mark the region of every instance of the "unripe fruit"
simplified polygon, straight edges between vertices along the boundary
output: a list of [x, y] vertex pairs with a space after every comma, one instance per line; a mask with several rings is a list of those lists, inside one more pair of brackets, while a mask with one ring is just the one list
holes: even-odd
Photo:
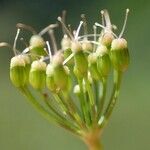
[[127, 41], [125, 39], [121, 38], [117, 39], [114, 39], [111, 46], [110, 56], [113, 66], [116, 70], [121, 71], [123, 72], [127, 70], [129, 63], [129, 54], [127, 46]]
[[35, 55], [36, 56], [45, 56], [47, 54], [44, 48], [45, 44], [45, 42], [43, 38], [41, 36], [37, 35], [33, 35], [30, 40], [30, 51], [33, 55], [33, 59]]
[[93, 79], [98, 80], [102, 77], [101, 76], [99, 72], [98, 73], [97, 64], [97, 54], [96, 53], [92, 53], [88, 56], [89, 70], [91, 75]]
[[104, 45], [109, 49], [110, 49], [112, 41], [113, 41], [114, 37], [112, 33], [111, 32], [108, 32], [104, 33], [104, 34], [99, 40], [99, 42], [103, 45]]
[[108, 76], [109, 73], [111, 68], [110, 59], [108, 54], [108, 50], [106, 46], [101, 45], [101, 46], [98, 47], [96, 51], [98, 59], [97, 60], [97, 66], [98, 70], [101, 75], [101, 76], [106, 77], [104, 76]]
[[68, 90], [69, 83], [69, 79], [68, 75], [65, 70], [63, 66], [58, 66], [56, 67], [55, 65], [54, 72], [54, 80], [57, 86], [62, 90]]
[[88, 62], [86, 57], [84, 53], [82, 51], [77, 53], [76, 53], [74, 57], [75, 64], [74, 69], [74, 73], [77, 75], [75, 76], [81, 77], [85, 77], [87, 75], [88, 67]]
[[15, 56], [11, 59], [10, 68], [10, 78], [13, 84], [17, 87], [22, 87], [26, 85], [27, 81], [26, 69], [25, 66], [26, 64], [22, 56], [20, 55], [16, 56]]
[[75, 75], [79, 77], [79, 78], [83, 77], [87, 75], [88, 67], [88, 62], [86, 57], [82, 50], [82, 46], [78, 41], [74, 41], [73, 43], [72, 41], [72, 50], [74, 54], [74, 63], [75, 61], [74, 71]]
[[59, 52], [55, 54], [53, 58], [52, 64], [54, 68], [54, 81], [58, 88], [65, 91], [70, 89], [68, 89], [69, 87], [69, 76], [64, 67], [62, 63], [63, 63], [64, 59], [63, 55], [61, 55], [63, 54]]
[[46, 70], [46, 84], [49, 90], [53, 92], [56, 92], [57, 91], [57, 87], [54, 81], [54, 68], [52, 64], [48, 64]]
[[25, 68], [26, 72], [27, 82], [29, 81], [29, 71], [30, 73], [31, 64], [30, 57], [27, 55], [21, 55], [21, 56], [25, 63]]
[[29, 81], [32, 87], [38, 90], [40, 90], [44, 88], [45, 87], [46, 77], [46, 63], [42, 61], [38, 60], [37, 61], [33, 61], [31, 67], [31, 69], [29, 75]]

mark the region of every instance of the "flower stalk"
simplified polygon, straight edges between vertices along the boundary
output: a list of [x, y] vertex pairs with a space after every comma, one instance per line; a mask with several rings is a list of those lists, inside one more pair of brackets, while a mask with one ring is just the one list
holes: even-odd
[[83, 140], [87, 146], [88, 148], [88, 150], [103, 150], [103, 147], [100, 141], [100, 137], [101, 131], [98, 129], [93, 129], [95, 130], [88, 132], [90, 133], [86, 133], [83, 137]]

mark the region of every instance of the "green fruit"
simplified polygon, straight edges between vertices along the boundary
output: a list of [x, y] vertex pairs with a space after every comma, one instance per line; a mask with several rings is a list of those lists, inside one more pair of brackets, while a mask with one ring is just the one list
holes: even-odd
[[77, 76], [81, 77], [85, 77], [87, 75], [88, 67], [88, 62], [86, 57], [84, 53], [82, 52], [84, 51], [80, 51], [76, 53], [75, 54], [74, 58], [75, 64], [74, 71], [76, 75]]
[[53, 92], [56, 92], [57, 91], [57, 87], [54, 81], [54, 68], [52, 64], [48, 64], [47, 68], [46, 69], [46, 85], [49, 90]]
[[99, 73], [103, 76], [108, 76], [110, 72], [111, 68], [110, 59], [108, 54], [104, 54], [103, 56], [99, 56], [97, 62], [97, 66]]
[[24, 66], [14, 66], [16, 67], [12, 67], [10, 70], [10, 78], [12, 82], [14, 85], [14, 86], [18, 87], [22, 87], [26, 85], [27, 81], [26, 71]]
[[10, 78], [12, 82], [14, 85], [14, 86], [19, 87], [20, 87], [24, 86], [27, 82], [26, 66], [25, 58], [24, 60], [22, 55], [17, 55], [19, 56], [15, 56], [11, 59], [10, 68]]
[[113, 40], [110, 53], [110, 58], [114, 68], [119, 71], [123, 71], [122, 72], [126, 71], [129, 65], [129, 54], [127, 46], [127, 43], [125, 39], [121, 38], [122, 39], [117, 39]]
[[34, 59], [40, 56], [46, 56], [47, 54], [47, 53], [44, 48], [45, 44], [45, 42], [43, 38], [41, 36], [37, 35], [33, 35], [30, 40], [30, 48], [29, 46], [31, 54], [31, 55], [33, 59]]
[[46, 79], [46, 63], [41, 61], [34, 61], [31, 66], [31, 69], [29, 75], [29, 81], [32, 87], [38, 90], [40, 90], [44, 88], [45, 87]]
[[91, 53], [88, 57], [89, 69], [91, 76], [93, 79], [97, 80], [101, 79], [101, 76], [99, 72], [98, 73], [97, 64], [97, 57], [96, 53]]
[[102, 77], [108, 76], [109, 72], [110, 72], [111, 68], [110, 60], [108, 52], [109, 52], [106, 46], [102, 45], [98, 47], [96, 51], [97, 57], [97, 68]]
[[54, 69], [54, 82], [56, 83], [57, 87], [58, 87], [62, 90], [68, 90], [69, 81], [69, 77], [64, 68], [62, 65], [58, 65], [60, 66], [55, 66]]

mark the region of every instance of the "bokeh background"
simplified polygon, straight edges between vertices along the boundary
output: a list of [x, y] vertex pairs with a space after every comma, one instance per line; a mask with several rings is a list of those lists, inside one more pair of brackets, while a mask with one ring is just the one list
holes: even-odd
[[[86, 13], [91, 24], [100, 19], [100, 10], [106, 8], [110, 11], [112, 22], [121, 28], [123, 22], [125, 9], [130, 7], [130, 13], [125, 34], [123, 35], [128, 41], [131, 59], [131, 63], [129, 69], [125, 74], [120, 95], [120, 99], [118, 102], [110, 122], [103, 135], [103, 144], [106, 150], [150, 150], [150, 144], [149, 142], [150, 136], [150, 69], [150, 1], [148, 0], [100, 0], [41, 0], [0, 0], [0, 41], [7, 41], [11, 43], [13, 42], [16, 31], [16, 23], [20, 22], [31, 25], [39, 30], [51, 23], [55, 22], [58, 15], [60, 15], [62, 10], [65, 9], [68, 11], [68, 21], [76, 27], [80, 19], [80, 13]], [[45, 120], [27, 103], [25, 99], [11, 84], [9, 78], [9, 63], [13, 53], [6, 48], [0, 49], [0, 150], [71, 150], [86, 150], [85, 146], [81, 141], [64, 130], [51, 125]]]

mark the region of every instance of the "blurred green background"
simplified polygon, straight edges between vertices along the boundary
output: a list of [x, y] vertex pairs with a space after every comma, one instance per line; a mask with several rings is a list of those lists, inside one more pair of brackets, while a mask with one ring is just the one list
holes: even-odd
[[[121, 0], [123, 1], [115, 0], [47, 0], [39, 1], [41, 0], [0, 0], [0, 41], [7, 41], [11, 43], [13, 42], [16, 31], [15, 25], [19, 22], [31, 25], [39, 30], [51, 23], [55, 22], [58, 15], [60, 15], [62, 10], [65, 9], [68, 11], [68, 21], [75, 26], [77, 26], [80, 19], [80, 13], [86, 13], [91, 24], [100, 19], [100, 10], [106, 8], [108, 9], [111, 15], [112, 22], [118, 25], [119, 29], [122, 27], [125, 9], [130, 7], [130, 13], [125, 34], [123, 35], [128, 41], [131, 59], [130, 69], [125, 73], [125, 77], [123, 81], [120, 97], [110, 122], [103, 135], [103, 144], [106, 150], [149, 150], [150, 146], [149, 142], [150, 136], [150, 86], [149, 82], [150, 74], [150, 9], [150, 0]], [[81, 141], [64, 130], [51, 125], [45, 120], [27, 103], [25, 99], [11, 84], [9, 78], [9, 61], [13, 54], [6, 48], [0, 49], [0, 126], [0, 150], [78, 150], [86, 150], [86, 148]]]

